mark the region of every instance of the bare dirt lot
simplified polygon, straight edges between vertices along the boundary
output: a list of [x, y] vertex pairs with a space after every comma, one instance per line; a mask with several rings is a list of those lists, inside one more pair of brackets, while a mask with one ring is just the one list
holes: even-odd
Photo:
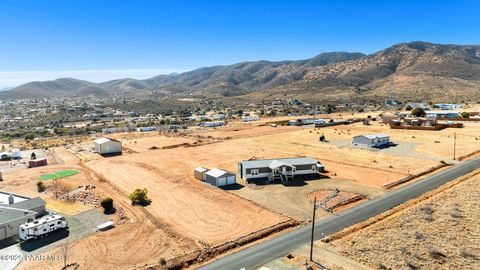
[[181, 153], [188, 150], [189, 154], [184, 156], [202, 156], [202, 149], [198, 148], [183, 148], [181, 152], [177, 149], [151, 151], [147, 153], [133, 154], [127, 156], [104, 159], [87, 163], [87, 166], [115, 185], [127, 195], [136, 188], [148, 188], [149, 192], [148, 196], [152, 199], [151, 205], [147, 206], [146, 210], [163, 223], [168, 225], [171, 229], [186, 237], [205, 242], [213, 246], [244, 236], [261, 229], [270, 227], [288, 220], [288, 218], [271, 212], [250, 202], [216, 188], [208, 186], [193, 178], [192, 174], [196, 164], [188, 158], [182, 159]]
[[273, 127], [264, 123], [258, 122], [244, 123], [232, 123], [224, 127], [219, 128], [201, 129], [197, 129], [193, 134], [199, 135], [207, 137], [209, 136], [214, 138], [225, 139], [234, 139], [252, 137], [270, 134], [287, 132], [302, 129], [301, 127], [291, 126], [281, 126]]
[[[6, 180], [0, 183], [0, 189], [12, 191], [21, 194], [35, 196], [40, 196], [47, 200], [47, 208], [61, 213], [72, 214], [93, 208], [79, 203], [65, 202], [57, 200], [48, 194], [36, 193], [36, 177], [44, 173], [66, 168], [80, 170], [81, 174], [57, 180], [59, 184], [63, 183], [71, 186], [90, 184], [96, 185], [94, 192], [102, 197], [108, 196], [114, 198], [114, 206], [118, 211], [114, 214], [105, 217], [116, 222], [116, 227], [109, 231], [95, 234], [85, 238], [69, 240], [68, 263], [78, 263], [82, 269], [129, 269], [133, 267], [148, 264], [158, 264], [160, 258], [173, 259], [198, 250], [198, 246], [191, 240], [180, 236], [147, 215], [136, 207], [132, 207], [126, 197], [111, 185], [80, 165], [78, 159], [65, 149], [56, 149], [59, 157], [66, 164], [31, 169], [6, 175]], [[63, 260], [57, 261], [44, 261], [26, 261], [21, 263], [17, 269], [60, 269], [63, 265]], [[41, 253], [44, 255], [53, 255], [62, 256], [62, 246]]]
[[480, 269], [480, 225], [478, 221], [480, 217], [480, 207], [478, 203], [480, 186], [480, 175], [478, 174], [412, 207], [406, 209], [373, 225], [333, 242], [333, 244], [340, 253], [349, 258], [376, 269]]
[[[279, 126], [275, 128], [265, 124], [265, 119], [259, 122], [247, 123], [230, 123], [224, 127], [212, 129], [195, 128], [172, 135], [161, 135], [157, 132], [145, 134], [135, 133], [115, 134], [111, 136], [122, 140], [128, 152], [121, 156], [93, 159], [81, 161], [66, 148], [56, 148], [55, 152], [60, 165], [51, 166], [6, 174], [7, 181], [0, 185], [0, 189], [10, 190], [22, 194], [33, 196], [37, 194], [35, 180], [38, 175], [65, 168], [80, 170], [81, 174], [62, 179], [59, 183], [74, 186], [93, 184], [97, 187], [92, 191], [102, 197], [113, 197], [116, 207], [122, 210], [106, 217], [121, 223], [110, 231], [93, 235], [72, 243], [70, 261], [79, 263], [82, 269], [93, 269], [100, 266], [104, 269], [123, 269], [150, 264], [158, 264], [161, 257], [171, 261], [195, 257], [210, 246], [219, 246], [230, 241], [234, 243], [259, 231], [287, 223], [292, 220], [305, 221], [311, 218], [311, 196], [316, 195], [323, 198], [336, 189], [340, 195], [327, 203], [327, 208], [356, 196], [362, 196], [362, 200], [333, 209], [337, 211], [388, 192], [383, 186], [440, 165], [442, 160], [451, 162], [453, 131], [457, 132], [457, 157], [471, 154], [479, 150], [480, 124], [475, 122], [464, 123], [466, 128], [427, 132], [423, 131], [392, 130], [378, 122], [366, 126], [361, 123], [324, 128]], [[254, 157], [260, 159], [290, 157], [310, 156], [322, 162], [328, 170], [317, 179], [297, 181], [289, 184], [248, 185], [237, 176], [237, 185], [220, 189], [206, 185], [193, 177], [193, 169], [199, 166], [224, 169], [236, 173], [238, 162]], [[380, 150], [370, 150], [351, 146], [349, 142], [354, 135], [386, 132], [398, 146]], [[57, 200], [48, 194], [41, 194], [48, 202], [47, 206], [65, 213], [77, 213], [93, 207], [77, 203], [71, 204]], [[145, 207], [129, 205], [128, 195], [136, 188], [147, 188], [151, 204]], [[41, 268], [58, 269], [62, 263], [29, 262], [20, 264], [21, 269]], [[323, 133], [329, 142], [319, 142], [318, 138]], [[319, 211], [319, 216], [331, 214], [328, 210]], [[59, 255], [60, 249], [55, 249], [47, 253]], [[441, 210], [434, 208], [433, 218], [437, 220], [436, 214]], [[463, 206], [458, 206], [459, 211], [463, 213]]]
[[195, 140], [183, 137], [169, 137], [160, 135], [158, 136], [147, 137], [135, 139], [131, 139], [124, 141], [122, 146], [135, 152], [143, 152], [151, 150], [158, 149], [165, 147], [184, 144], [190, 144], [196, 141]]

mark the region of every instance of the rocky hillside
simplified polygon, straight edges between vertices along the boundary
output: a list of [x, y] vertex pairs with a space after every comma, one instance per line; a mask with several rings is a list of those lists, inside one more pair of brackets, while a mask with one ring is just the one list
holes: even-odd
[[478, 99], [480, 95], [480, 46], [440, 45], [423, 42], [410, 42], [396, 45], [363, 58], [352, 61], [338, 63], [320, 67], [309, 68], [301, 80], [286, 86], [282, 89], [274, 89], [267, 92], [271, 96], [280, 95], [296, 95], [311, 96], [340, 95], [353, 97], [358, 96], [391, 95], [401, 99], [448, 99], [465, 100]]
[[100, 96], [104, 96], [108, 95], [107, 91], [103, 88], [94, 83], [86, 81], [69, 78], [63, 78], [52, 81], [43, 81], [45, 82], [36, 81], [25, 84], [7, 91], [0, 92], [0, 98], [4, 99], [9, 98], [32, 98], [43, 97], [66, 96], [89, 95]]
[[123, 79], [97, 84], [71, 79], [61, 79], [49, 82], [34, 82], [23, 85], [6, 92], [0, 93], [0, 99], [58, 95], [71, 95], [82, 94], [148, 97], [177, 94], [191, 94], [204, 97], [257, 99], [285, 97], [296, 97], [304, 99], [373, 98], [377, 96], [394, 96], [399, 99], [429, 99], [469, 100], [478, 101], [480, 97], [480, 46], [458, 45], [442, 45], [423, 42], [411, 42], [398, 44], [368, 56], [358, 53], [337, 52], [321, 54], [315, 57], [303, 60], [274, 62], [268, 61], [245, 62], [227, 66], [206, 67], [179, 74], [162, 75], [145, 80]]
[[153, 94], [168, 94], [197, 91], [204, 94], [209, 95], [216, 93], [226, 96], [240, 95], [260, 89], [270, 88], [285, 84], [302, 79], [305, 74], [307, 67], [326, 65], [360, 58], [366, 56], [360, 53], [333, 52], [331, 53], [323, 53], [312, 58], [303, 60], [274, 62], [266, 61], [247, 62], [226, 66], [218, 66], [202, 68], [180, 74], [160, 75], [146, 80], [126, 79], [115, 80], [97, 84], [73, 79], [59, 79], [54, 81], [40, 82], [33, 82], [22, 85], [0, 95], [1, 99], [14, 98], [43, 97], [60, 95], [67, 96], [78, 94], [104, 95], [147, 96]]

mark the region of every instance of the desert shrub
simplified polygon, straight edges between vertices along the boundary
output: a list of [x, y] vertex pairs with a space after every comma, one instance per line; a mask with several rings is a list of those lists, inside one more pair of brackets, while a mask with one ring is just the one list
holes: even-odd
[[471, 115], [467, 112], [462, 112], [461, 115], [462, 118], [469, 118], [470, 116]]
[[129, 195], [129, 199], [131, 200], [133, 204], [143, 204], [147, 202], [148, 202], [148, 200], [147, 196], [148, 190], [145, 188], [142, 189], [138, 188], [137, 188]]
[[415, 235], [415, 239], [420, 240], [424, 239], [425, 238], [424, 235], [417, 231], [416, 231], [414, 235]]
[[433, 214], [434, 210], [430, 207], [428, 206], [424, 206], [426, 207], [421, 207], [420, 210], [425, 213], [428, 214]]
[[423, 218], [426, 220], [432, 222], [430, 221], [434, 221], [433, 215], [430, 213], [424, 213]]
[[385, 270], [391, 270], [391, 268], [387, 266], [382, 263], [379, 263], [378, 265], [378, 269]]
[[420, 269], [420, 267], [413, 262], [409, 261], [407, 261], [405, 262], [408, 268], [414, 270]]
[[162, 258], [161, 257], [159, 261], [160, 265], [164, 266], [162, 265], [166, 265], [167, 262], [166, 259]]
[[105, 198], [101, 201], [101, 205], [104, 209], [105, 212], [110, 212], [113, 208], [113, 199], [109, 197], [106, 198]]
[[454, 207], [450, 213], [451, 217], [456, 218], [461, 218], [462, 216], [461, 212], [458, 208]]
[[444, 251], [443, 251], [438, 248], [433, 246], [429, 246], [428, 249], [428, 251], [431, 257], [435, 259], [442, 259], [447, 257], [447, 256]]
[[460, 252], [460, 255], [464, 258], [469, 258], [476, 259], [479, 257], [477, 256], [471, 252], [471, 251], [464, 248], [462, 248]]
[[42, 182], [44, 181], [38, 181], [36, 185], [37, 186], [37, 190], [38, 192], [42, 192], [45, 191], [46, 188], [44, 183]]
[[411, 111], [411, 115], [415, 116], [416, 117], [424, 117], [426, 115], [425, 111], [421, 108], [416, 108]]

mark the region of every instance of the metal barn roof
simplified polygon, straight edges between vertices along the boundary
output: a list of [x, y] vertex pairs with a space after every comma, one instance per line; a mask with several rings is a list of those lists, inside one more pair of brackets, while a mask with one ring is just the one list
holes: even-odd
[[208, 169], [203, 167], [198, 167], [193, 170], [195, 171], [204, 173], [203, 172], [209, 171], [208, 170]]
[[99, 144], [101, 144], [113, 141], [114, 142], [121, 142], [115, 139], [107, 138], [100, 138], [95, 140], [94, 139], [94, 143]]
[[206, 174], [212, 177], [219, 178], [217, 177], [221, 177], [227, 174], [230, 175], [232, 175], [232, 173], [216, 168], [213, 168], [213, 169], [207, 172]]

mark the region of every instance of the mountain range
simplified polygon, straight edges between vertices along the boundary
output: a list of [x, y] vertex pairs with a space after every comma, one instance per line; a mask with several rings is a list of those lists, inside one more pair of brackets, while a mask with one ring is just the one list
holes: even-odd
[[58, 79], [53, 81], [31, 82], [0, 93], [0, 99], [9, 99], [63, 96], [91, 96], [104, 97], [115, 96], [147, 98], [177, 95], [186, 95], [210, 98], [241, 99], [269, 99], [285, 97], [295, 97], [305, 99], [371, 98], [393, 95], [399, 99], [414, 100], [422, 99], [478, 100], [480, 96], [480, 45], [446, 45], [423, 42], [412, 42], [398, 44], [367, 56], [361, 53], [337, 52], [322, 53], [310, 59], [286, 61], [264, 61], [244, 62], [226, 66], [206, 67], [178, 74], [161, 75], [143, 80], [126, 78], [100, 83], [95, 83], [69, 78]]

